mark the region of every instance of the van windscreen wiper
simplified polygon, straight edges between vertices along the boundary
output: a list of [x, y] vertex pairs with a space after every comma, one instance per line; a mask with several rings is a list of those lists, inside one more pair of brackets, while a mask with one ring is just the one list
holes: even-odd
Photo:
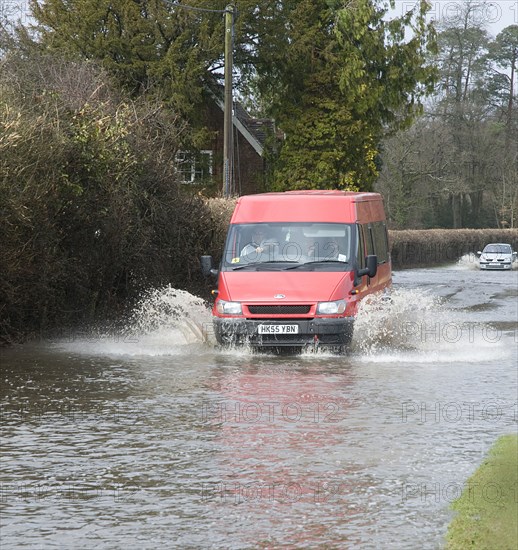
[[256, 268], [265, 265], [267, 266], [273, 264], [298, 263], [296, 264], [299, 265], [298, 262], [293, 261], [281, 260], [271, 260], [273, 261], [258, 262], [254, 262], [237, 266], [235, 267], [231, 267], [232, 271], [241, 270], [250, 267], [254, 267]]
[[297, 265], [293, 266], [286, 267], [285, 270], [290, 270], [295, 269], [306, 266], [311, 265], [323, 263], [335, 263], [343, 265], [348, 263], [339, 260], [333, 259], [324, 259], [320, 260], [316, 260], [302, 263], [297, 263]]

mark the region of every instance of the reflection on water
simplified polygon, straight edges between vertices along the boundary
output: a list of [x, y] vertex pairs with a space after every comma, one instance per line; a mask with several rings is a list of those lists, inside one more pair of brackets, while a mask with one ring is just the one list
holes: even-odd
[[[1, 414], [2, 418], [1, 475], [2, 542], [5, 547], [115, 548], [206, 547], [224, 548], [321, 546], [343, 548], [439, 548], [450, 516], [448, 507], [498, 435], [516, 430], [517, 308], [506, 296], [517, 284], [517, 272], [490, 275], [469, 269], [406, 270], [395, 275], [396, 290], [390, 304], [369, 304], [358, 326], [353, 353], [344, 357], [316, 354], [297, 357], [251, 356], [245, 352], [217, 352], [205, 338], [184, 335], [180, 316], [173, 320], [150, 313], [151, 321], [132, 332], [138, 342], [113, 341], [106, 335], [39, 343], [2, 351]], [[476, 304], [491, 304], [491, 309], [475, 308]], [[158, 303], [154, 311], [168, 312]], [[198, 309], [195, 320], [205, 319]]]

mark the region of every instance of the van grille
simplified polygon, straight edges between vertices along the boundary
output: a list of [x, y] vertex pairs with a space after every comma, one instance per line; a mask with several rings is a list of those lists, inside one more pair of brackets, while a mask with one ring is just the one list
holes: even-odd
[[311, 305], [249, 305], [248, 308], [251, 314], [256, 314], [308, 314], [311, 308]]

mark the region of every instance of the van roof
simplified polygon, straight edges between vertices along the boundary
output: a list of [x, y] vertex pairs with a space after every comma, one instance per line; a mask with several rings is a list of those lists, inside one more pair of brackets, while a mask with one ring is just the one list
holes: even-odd
[[350, 200], [360, 201], [367, 200], [380, 200], [380, 194], [371, 192], [358, 192], [338, 190], [320, 190], [316, 189], [314, 190], [294, 190], [282, 192], [273, 192], [251, 195], [246, 195], [240, 198], [248, 200], [252, 200], [263, 197], [269, 198], [274, 197], [279, 197], [305, 196], [309, 197], [322, 196], [345, 197], [350, 197]]
[[230, 223], [285, 222], [293, 221], [351, 223], [357, 221], [357, 203], [363, 203], [376, 202], [378, 207], [373, 204], [372, 210], [377, 219], [384, 219], [381, 195], [377, 193], [334, 190], [296, 190], [298, 191], [276, 192], [242, 196], [238, 200]]

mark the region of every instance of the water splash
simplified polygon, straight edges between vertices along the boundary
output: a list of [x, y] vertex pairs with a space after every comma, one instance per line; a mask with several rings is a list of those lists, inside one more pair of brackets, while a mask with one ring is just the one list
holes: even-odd
[[472, 253], [468, 253], [463, 255], [457, 262], [454, 267], [461, 270], [479, 270], [479, 258], [476, 254]]
[[353, 353], [366, 359], [384, 362], [440, 363], [441, 362], [452, 363], [471, 359], [493, 361], [509, 354], [509, 348], [506, 344], [504, 335], [489, 324], [473, 322], [463, 312], [449, 308], [446, 301], [422, 289], [398, 289], [392, 291], [389, 299], [384, 295], [374, 295], [363, 301], [360, 306], [356, 321], [352, 349]]
[[185, 291], [166, 286], [162, 288], [152, 289], [143, 294], [140, 300], [122, 327], [114, 329], [92, 331], [87, 336], [73, 337], [67, 342], [59, 342], [60, 347], [64, 347], [70, 351], [98, 355], [141, 355], [152, 356], [185, 354], [187, 350], [202, 349], [207, 344], [213, 345], [212, 319], [209, 306], [204, 300]]
[[353, 346], [354, 351], [364, 354], [373, 354], [383, 350], [394, 350], [415, 349], [417, 343], [412, 335], [415, 331], [413, 327], [420, 324], [427, 318], [435, 317], [440, 310], [440, 302], [439, 298], [419, 289], [393, 290], [390, 296], [383, 294], [374, 294], [361, 302], [355, 323]]
[[[495, 360], [508, 355], [510, 349], [498, 333], [488, 323], [474, 323], [465, 312], [450, 308], [445, 300], [422, 289], [403, 289], [394, 289], [389, 298], [385, 294], [373, 295], [362, 301], [356, 320], [351, 352], [355, 358], [385, 362], [412, 362], [427, 363], [467, 361], [470, 355], [478, 360]], [[141, 299], [122, 327], [115, 330], [101, 330], [73, 336], [67, 340], [58, 342], [59, 347], [77, 353], [96, 355], [163, 356], [213, 352], [215, 344], [211, 312], [205, 301], [185, 291], [169, 287], [149, 290]], [[222, 350], [235, 356], [247, 357], [254, 352], [248, 345]], [[300, 357], [333, 356], [332, 351], [320, 350], [316, 353], [310, 350]]]
[[[461, 270], [479, 270], [480, 266], [479, 257], [473, 253], [469, 253], [464, 255], [459, 259], [455, 265], [455, 268]], [[518, 260], [514, 259], [516, 260], [512, 262], [512, 270], [518, 270]]]
[[210, 310], [206, 302], [202, 299], [193, 295], [186, 291], [167, 286], [163, 288], [150, 290], [142, 298], [131, 314], [126, 328], [128, 332], [140, 335], [161, 334], [170, 332], [182, 334], [185, 343], [192, 343], [207, 340], [212, 332], [207, 328], [212, 325], [212, 320]]

